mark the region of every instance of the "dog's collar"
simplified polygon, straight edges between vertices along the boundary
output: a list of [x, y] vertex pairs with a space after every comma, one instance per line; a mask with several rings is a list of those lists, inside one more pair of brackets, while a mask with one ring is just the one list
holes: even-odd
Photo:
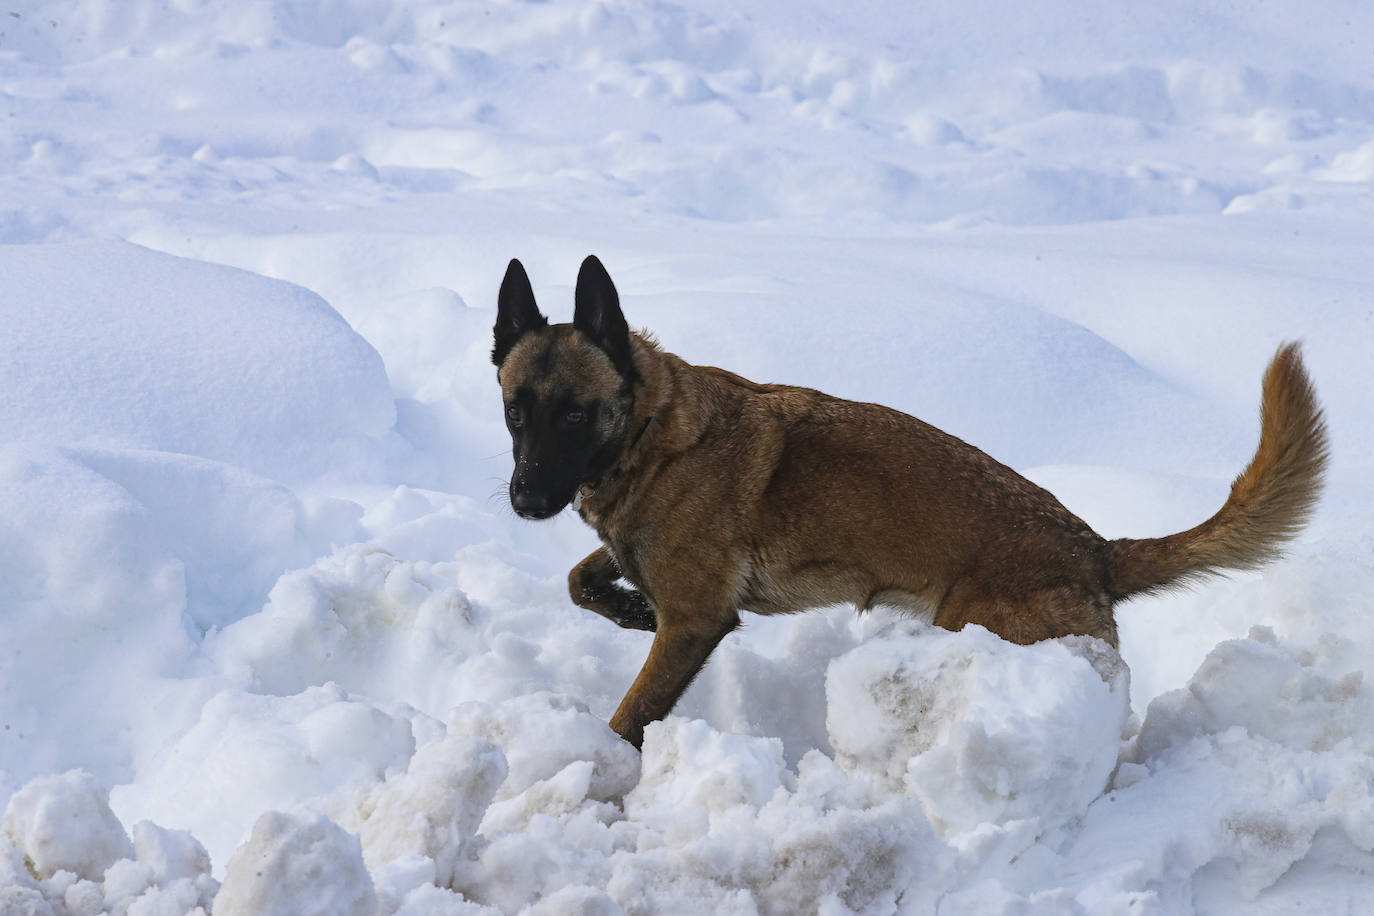
[[654, 418], [654, 414], [650, 414], [646, 419], [627, 449], [627, 453], [633, 450], [642, 438], [648, 427]]
[[[585, 499], [593, 495], [596, 488], [590, 484], [583, 484], [576, 491], [570, 505], [574, 511], [579, 511]], [[626, 450], [626, 454], [632, 452], [644, 435], [655, 416], [651, 414], [643, 423]], [[619, 475], [623, 462], [614, 467], [604, 476], [602, 480]]]

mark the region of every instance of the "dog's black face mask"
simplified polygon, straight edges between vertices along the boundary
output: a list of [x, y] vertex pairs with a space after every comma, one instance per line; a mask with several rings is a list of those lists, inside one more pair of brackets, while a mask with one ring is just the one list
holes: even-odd
[[494, 337], [493, 357], [503, 389], [506, 425], [512, 437], [515, 466], [508, 490], [513, 509], [525, 519], [549, 519], [571, 503], [582, 485], [594, 485], [613, 465], [624, 441], [632, 404], [632, 379], [629, 335], [613, 284], [598, 260], [589, 256], [578, 275], [574, 323], [550, 326], [535, 304], [528, 278], [519, 262], [512, 260], [501, 288]]
[[600, 403], [582, 403], [571, 397], [544, 400], [524, 388], [506, 407], [506, 423], [512, 437], [515, 466], [509, 489], [511, 503], [517, 514], [530, 519], [545, 519], [557, 514], [570, 503], [581, 485], [597, 481], [614, 460], [619, 443], [601, 439]]

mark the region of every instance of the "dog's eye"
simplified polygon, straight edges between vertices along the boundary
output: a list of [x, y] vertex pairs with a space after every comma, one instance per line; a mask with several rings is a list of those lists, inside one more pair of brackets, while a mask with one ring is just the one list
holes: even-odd
[[518, 406], [512, 405], [507, 407], [505, 412], [508, 420], [512, 425], [520, 425], [523, 420], [523, 412]]
[[574, 409], [566, 412], [565, 416], [565, 420], [568, 424], [573, 425], [582, 423], [585, 419], [585, 412], [578, 409]]

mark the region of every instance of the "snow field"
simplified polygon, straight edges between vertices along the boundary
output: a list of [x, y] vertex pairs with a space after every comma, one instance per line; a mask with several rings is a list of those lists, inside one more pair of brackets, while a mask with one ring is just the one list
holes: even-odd
[[[1365, 680], [1371, 625], [1370, 355], [1374, 350], [1369, 222], [1374, 155], [1369, 5], [1082, 4], [758, 5], [642, 0], [499, 2], [39, 0], [0, 21], [0, 720], [0, 912], [44, 916], [371, 913], [1357, 913], [1374, 894], [1374, 703]], [[955, 634], [848, 607], [745, 622], [637, 755], [605, 727], [650, 640], [571, 607], [563, 576], [596, 542], [574, 518], [534, 526], [512, 517], [501, 497], [510, 459], [488, 356], [495, 289], [509, 257], [523, 258], [552, 320], [567, 320], [577, 263], [591, 251], [611, 267], [629, 318], [688, 359], [900, 407], [969, 440], [1047, 486], [1106, 536], [1150, 536], [1189, 527], [1215, 510], [1254, 446], [1259, 374], [1279, 340], [1300, 336], [1333, 432], [1328, 498], [1286, 560], [1263, 571], [1120, 607], [1121, 656], [1081, 639], [1015, 648], [976, 628]]]

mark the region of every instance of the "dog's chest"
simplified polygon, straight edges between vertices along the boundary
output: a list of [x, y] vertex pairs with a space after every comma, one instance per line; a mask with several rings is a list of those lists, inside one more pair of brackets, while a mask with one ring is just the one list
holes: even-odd
[[634, 537], [624, 534], [601, 534], [602, 542], [611, 553], [624, 578], [653, 602], [653, 594], [644, 574], [641, 556], [642, 549]]

